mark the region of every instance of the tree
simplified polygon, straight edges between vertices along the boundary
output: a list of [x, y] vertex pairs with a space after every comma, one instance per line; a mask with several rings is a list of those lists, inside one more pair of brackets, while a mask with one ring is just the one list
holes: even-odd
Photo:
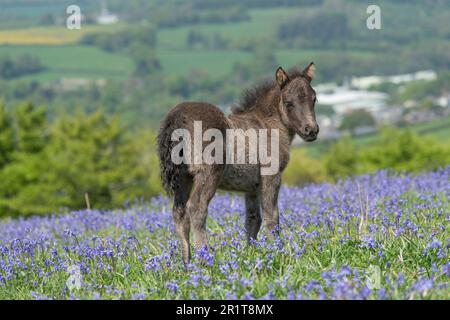
[[448, 165], [450, 158], [450, 148], [446, 145], [439, 142], [433, 137], [427, 136], [420, 136], [408, 130], [384, 129], [375, 143], [361, 152], [360, 163], [360, 171], [364, 172], [382, 169], [391, 169], [399, 171], [417, 172], [423, 170], [433, 170]]
[[22, 75], [36, 73], [44, 70], [45, 69], [38, 58], [32, 55], [28, 54], [23, 54], [18, 56], [14, 59], [8, 56], [4, 56], [0, 58], [0, 78], [10, 79], [22, 76]]
[[15, 114], [16, 122], [16, 128], [17, 150], [21, 152], [36, 153], [41, 151], [45, 146], [48, 140], [47, 124], [46, 109], [42, 107], [40, 108], [35, 107], [32, 103], [26, 102], [18, 107]]
[[[62, 209], [82, 209], [86, 207], [85, 194], [89, 195], [92, 208], [108, 208], [121, 206], [125, 201], [154, 195], [162, 191], [159, 181], [159, 168], [155, 148], [155, 135], [143, 130], [132, 134], [124, 127], [120, 125], [118, 117], [109, 117], [98, 110], [92, 113], [79, 112], [74, 116], [60, 115], [52, 125], [46, 123], [42, 131], [47, 132], [44, 146], [38, 149], [23, 146], [14, 152], [14, 160], [0, 168], [0, 215], [24, 215], [56, 213]], [[20, 114], [21, 123], [28, 123], [30, 119], [36, 119], [35, 112], [22, 112], [26, 109], [22, 105]], [[23, 141], [40, 143], [33, 133]], [[15, 126], [15, 134], [30, 126]]]
[[332, 145], [327, 153], [324, 158], [325, 164], [326, 169], [328, 174], [331, 178], [336, 179], [357, 174], [358, 170], [359, 154], [357, 148], [349, 137], [345, 137], [336, 143]]
[[348, 130], [352, 131], [357, 128], [360, 127], [374, 126], [376, 123], [373, 117], [368, 111], [361, 109], [362, 110], [357, 110], [352, 112], [345, 115], [340, 126], [341, 131], [342, 130]]
[[5, 104], [0, 100], [0, 169], [6, 165], [10, 161], [12, 153], [14, 149], [14, 137], [12, 123], [10, 116], [7, 112]]
[[134, 60], [135, 66], [134, 74], [140, 77], [144, 77], [156, 72], [162, 68], [161, 64], [159, 60], [153, 50], [147, 47], [140, 44], [135, 44], [130, 48], [131, 56]]

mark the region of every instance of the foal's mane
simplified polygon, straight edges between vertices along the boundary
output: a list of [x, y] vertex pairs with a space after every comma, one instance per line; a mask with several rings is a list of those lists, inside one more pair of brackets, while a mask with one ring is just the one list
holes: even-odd
[[[251, 109], [256, 106], [261, 99], [264, 99], [267, 95], [274, 87], [276, 85], [276, 81], [272, 79], [264, 79], [254, 86], [250, 88], [245, 90], [242, 94], [240, 100], [238, 104], [233, 106], [231, 112], [235, 114], [243, 113]], [[298, 77], [303, 76], [302, 71], [296, 68], [292, 68], [287, 72], [288, 76], [291, 80]]]

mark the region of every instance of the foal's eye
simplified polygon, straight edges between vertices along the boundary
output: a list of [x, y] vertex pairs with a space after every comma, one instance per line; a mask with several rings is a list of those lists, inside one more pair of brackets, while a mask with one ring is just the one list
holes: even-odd
[[287, 108], [294, 108], [294, 105], [290, 102], [286, 102], [285, 105]]

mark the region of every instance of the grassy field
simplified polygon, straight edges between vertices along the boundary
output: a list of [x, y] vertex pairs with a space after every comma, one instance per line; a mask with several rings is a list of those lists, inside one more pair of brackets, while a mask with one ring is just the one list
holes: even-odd
[[8, 29], [0, 30], [0, 44], [25, 45], [31, 45], [35, 44], [46, 45], [51, 45], [72, 44], [77, 42], [84, 36], [89, 33], [106, 32], [116, 32], [125, 26], [121, 24], [110, 26], [84, 25], [78, 30], [70, 30], [63, 26], [37, 27], [18, 29]]
[[247, 245], [244, 224], [244, 207], [242, 198], [227, 194], [216, 196], [209, 207], [208, 231], [212, 250], [197, 251], [188, 272], [184, 270], [180, 257], [180, 249], [173, 230], [170, 201], [164, 197], [154, 198], [151, 203], [124, 210], [104, 211], [89, 210], [50, 216], [0, 222], [0, 299], [265, 299], [449, 299], [449, 253], [447, 243], [450, 236], [448, 227], [450, 167], [434, 173], [427, 173], [416, 176], [390, 176], [383, 172], [333, 184], [312, 185], [304, 188], [282, 188], [279, 201], [281, 216], [281, 239], [269, 239], [265, 230], [253, 245]]
[[47, 70], [43, 72], [19, 78], [21, 80], [27, 80], [50, 81], [62, 78], [79, 77], [91, 79], [104, 78], [122, 79], [127, 77], [133, 69], [133, 64], [132, 60], [125, 56], [107, 53], [97, 48], [75, 45], [2, 45], [0, 48], [0, 55], [8, 55], [13, 56], [26, 53], [31, 53], [39, 58]]
[[182, 51], [176, 50], [158, 50], [157, 52], [165, 74], [169, 76], [185, 76], [194, 70], [205, 72], [214, 78], [224, 76], [230, 73], [234, 64], [238, 62], [247, 62], [251, 59], [251, 55], [248, 53], [236, 50], [222, 51], [196, 51], [186, 50]]
[[186, 39], [189, 32], [194, 31], [200, 32], [206, 36], [211, 37], [215, 34], [219, 34], [231, 41], [232, 44], [236, 44], [246, 40], [255, 40], [260, 38], [264, 38], [269, 34], [275, 32], [277, 24], [284, 19], [294, 16], [299, 12], [300, 8], [273, 8], [269, 9], [261, 9], [249, 10], [251, 19], [252, 20], [243, 22], [224, 24], [201, 24], [192, 26], [161, 30], [158, 34], [158, 46], [163, 49], [170, 50], [183, 50], [187, 48]]

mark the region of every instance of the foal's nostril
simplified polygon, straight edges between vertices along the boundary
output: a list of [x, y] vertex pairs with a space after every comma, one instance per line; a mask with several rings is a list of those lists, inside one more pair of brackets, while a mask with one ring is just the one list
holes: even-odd
[[309, 135], [311, 132], [311, 127], [307, 125], [304, 127], [304, 133], [305, 135]]

